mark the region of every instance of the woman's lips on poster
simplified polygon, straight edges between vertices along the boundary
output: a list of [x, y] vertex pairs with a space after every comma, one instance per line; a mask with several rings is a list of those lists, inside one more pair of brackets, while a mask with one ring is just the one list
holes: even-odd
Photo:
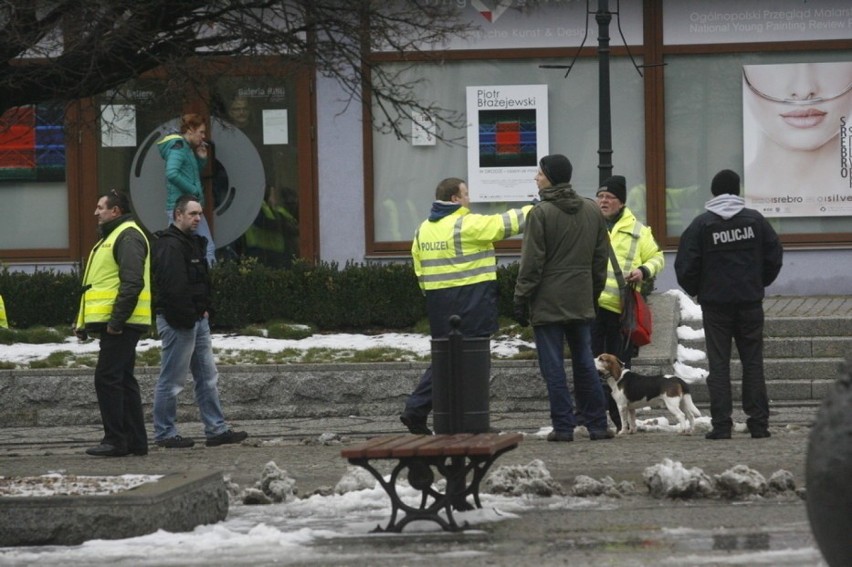
[[818, 109], [804, 109], [787, 112], [780, 115], [785, 122], [790, 125], [797, 128], [810, 128], [818, 125], [823, 122], [827, 113]]

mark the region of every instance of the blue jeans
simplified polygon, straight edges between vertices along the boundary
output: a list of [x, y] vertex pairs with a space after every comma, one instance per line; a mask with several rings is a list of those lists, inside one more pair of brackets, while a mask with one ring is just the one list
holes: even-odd
[[177, 396], [183, 389], [187, 374], [191, 372], [194, 380], [194, 396], [199, 409], [206, 436], [211, 437], [223, 433], [228, 429], [222, 410], [217, 387], [218, 373], [213, 357], [212, 344], [208, 318], [200, 318], [193, 329], [179, 329], [170, 326], [162, 315], [158, 314], [156, 318], [158, 332], [162, 342], [161, 370], [155, 390], [153, 413], [155, 440], [159, 441], [179, 435], [175, 424], [177, 411]]
[[[206, 238], [207, 240], [206, 259], [207, 257], [208, 266], [213, 266], [216, 261], [215, 254], [216, 248], [213, 239], [211, 231], [204, 215], [202, 215], [197, 229], [195, 233]], [[165, 210], [169, 225], [173, 223], [174, 219], [173, 212], [175, 211], [171, 210]]]
[[576, 424], [572, 400], [564, 367], [564, 341], [567, 339], [571, 354], [574, 388], [579, 413], [584, 419], [589, 432], [605, 432], [607, 428], [604, 397], [601, 382], [594, 364], [591, 347], [591, 323], [584, 321], [573, 321], [563, 324], [547, 324], [533, 327], [540, 369], [547, 386], [553, 430], [562, 433], [572, 433]]

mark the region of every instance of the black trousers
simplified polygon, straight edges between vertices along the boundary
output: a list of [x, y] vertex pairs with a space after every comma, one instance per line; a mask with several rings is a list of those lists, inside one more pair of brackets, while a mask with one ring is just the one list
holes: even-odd
[[[597, 316], [592, 326], [592, 350], [595, 357], [604, 353], [614, 354], [621, 360], [626, 368], [630, 368], [634, 347], [621, 332], [621, 314], [599, 307]], [[617, 430], [621, 430], [622, 424], [618, 408], [609, 385], [605, 382], [603, 386], [607, 408], [610, 418]]]
[[764, 316], [762, 301], [748, 304], [702, 305], [702, 315], [709, 368], [707, 383], [710, 399], [711, 420], [714, 430], [730, 431], [732, 427], [732, 394], [730, 368], [732, 340], [736, 345], [743, 368], [742, 388], [742, 407], [747, 416], [747, 426], [751, 432], [764, 430], [768, 427], [769, 405], [764, 375], [763, 352], [763, 338]]
[[592, 347], [594, 356], [607, 353], [617, 356], [623, 363], [626, 368], [630, 368], [634, 349], [628, 338], [621, 332], [621, 314], [600, 307], [592, 327]]
[[94, 378], [94, 383], [104, 430], [103, 443], [111, 444], [120, 450], [136, 451], [147, 449], [147, 436], [139, 386], [134, 374], [136, 354], [136, 348], [141, 332], [126, 326], [122, 334], [116, 335], [102, 333], [100, 339], [100, 350]]

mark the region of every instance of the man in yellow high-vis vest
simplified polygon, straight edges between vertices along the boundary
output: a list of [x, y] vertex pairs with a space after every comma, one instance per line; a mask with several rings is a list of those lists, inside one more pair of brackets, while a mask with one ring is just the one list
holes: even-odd
[[5, 305], [2, 296], [0, 296], [0, 328], [8, 328], [8, 322], [6, 314]]
[[[461, 319], [460, 333], [465, 337], [488, 337], [498, 330], [498, 297], [494, 243], [523, 232], [526, 215], [533, 205], [509, 210], [501, 214], [484, 215], [471, 212], [468, 186], [460, 178], [448, 178], [439, 182], [429, 218], [420, 225], [414, 237], [411, 249], [414, 267], [421, 288], [425, 295], [431, 335], [433, 339], [446, 338], [450, 331], [449, 317], [457, 314]], [[400, 419], [413, 434], [432, 434], [426, 423], [432, 408], [432, 369], [431, 364], [408, 399]]]
[[[613, 253], [619, 265], [615, 266], [609, 260], [606, 284], [599, 298], [596, 318], [592, 327], [592, 349], [595, 356], [605, 353], [613, 354], [621, 360], [625, 368], [629, 368], [636, 348], [622, 332], [622, 297], [615, 269], [620, 271], [627, 285], [640, 286], [643, 281], [658, 276], [665, 266], [664, 256], [653, 235], [651, 227], [643, 224], [625, 204], [627, 197], [625, 176], [615, 175], [604, 180], [596, 193], [597, 203], [606, 221]], [[616, 430], [621, 430], [622, 425], [617, 405], [612, 396], [608, 384], [603, 384], [609, 413]]]
[[100, 335], [100, 350], [94, 378], [95, 387], [105, 435], [100, 444], [85, 451], [88, 455], [110, 457], [148, 454], [148, 445], [139, 386], [134, 374], [137, 344], [141, 334], [148, 330], [151, 323], [150, 248], [146, 236], [129, 214], [129, 203], [126, 195], [113, 190], [99, 198], [94, 214], [98, 220], [100, 239], [90, 252], [83, 278], [83, 293], [74, 331], [80, 340], [85, 340], [90, 332]]

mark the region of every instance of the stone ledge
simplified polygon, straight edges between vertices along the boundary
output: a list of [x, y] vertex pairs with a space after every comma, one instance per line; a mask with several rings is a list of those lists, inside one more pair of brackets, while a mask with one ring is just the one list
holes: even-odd
[[148, 483], [117, 494], [85, 496], [0, 497], [0, 546], [47, 545], [77, 545], [92, 539], [119, 539], [149, 534], [161, 529], [172, 532], [192, 531], [198, 525], [215, 523], [225, 519], [228, 512], [228, 496], [222, 473], [203, 472], [169, 473], [156, 482]]
[[[426, 367], [428, 363], [378, 363], [366, 364], [267, 366], [238, 366], [221, 368], [218, 384], [223, 407], [229, 420], [247, 420], [358, 415], [392, 415], [398, 413]], [[92, 371], [54, 369], [51, 374], [44, 371], [0, 371], [0, 427], [19, 427], [100, 424], [100, 415], [92, 382]], [[547, 391], [536, 362], [532, 360], [491, 361], [490, 400], [493, 407], [518, 407], [547, 401]], [[139, 368], [137, 374], [147, 423], [152, 421], [153, 394], [158, 374], [157, 368]], [[181, 422], [198, 420], [198, 409], [194, 401], [192, 380], [188, 378], [185, 390], [179, 395], [177, 420]], [[635, 361], [634, 368], [645, 373], [671, 372], [671, 362], [658, 359], [650, 359], [643, 356]], [[570, 377], [570, 361], [566, 361], [567, 371]]]

